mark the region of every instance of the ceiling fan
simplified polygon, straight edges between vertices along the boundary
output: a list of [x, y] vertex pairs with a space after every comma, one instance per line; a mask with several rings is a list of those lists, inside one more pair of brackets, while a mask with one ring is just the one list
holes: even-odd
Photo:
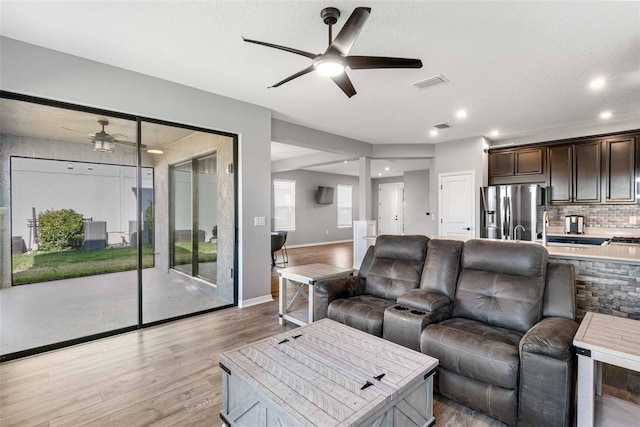
[[[110, 134], [106, 133], [105, 128], [110, 122], [106, 119], [98, 119], [98, 122], [102, 127], [101, 131], [93, 134], [87, 134], [94, 147], [94, 151], [105, 152], [111, 152], [112, 144], [119, 144], [134, 147], [138, 145], [134, 142], [126, 141], [116, 138], [121, 137], [128, 138], [122, 134]], [[84, 134], [86, 133], [65, 127], [62, 127], [63, 129]], [[146, 145], [142, 144], [142, 148], [146, 148]]]
[[361, 30], [370, 14], [371, 8], [359, 7], [354, 10], [334, 40], [332, 36], [332, 27], [337, 21], [340, 16], [340, 11], [333, 7], [322, 8], [321, 15], [324, 23], [328, 25], [329, 45], [326, 51], [322, 54], [315, 54], [284, 46], [243, 38], [245, 42], [266, 46], [304, 56], [312, 60], [312, 65], [286, 78], [270, 87], [274, 88], [306, 74], [314, 70], [320, 74], [331, 78], [349, 98], [357, 93], [345, 70], [347, 67], [354, 70], [359, 69], [408, 68], [421, 68], [423, 63], [419, 59], [367, 56], [352, 56], [348, 55]]

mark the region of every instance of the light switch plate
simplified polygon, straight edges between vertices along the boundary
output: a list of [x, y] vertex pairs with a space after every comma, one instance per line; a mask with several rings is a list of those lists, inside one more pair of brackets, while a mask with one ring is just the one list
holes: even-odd
[[635, 216], [629, 216], [629, 224], [635, 225], [637, 222], [637, 217]]
[[266, 217], [262, 216], [257, 216], [259, 217], [254, 217], [254, 226], [265, 226], [266, 224]]

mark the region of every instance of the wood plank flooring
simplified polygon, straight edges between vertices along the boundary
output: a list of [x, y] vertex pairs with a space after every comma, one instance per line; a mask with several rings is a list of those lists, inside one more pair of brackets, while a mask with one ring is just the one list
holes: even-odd
[[[219, 413], [221, 406], [221, 376], [217, 354], [287, 330], [292, 326], [278, 326], [277, 301], [268, 303], [242, 309], [233, 308], [170, 323], [6, 363], [0, 365], [0, 426], [149, 426], [217, 426], [221, 424]], [[503, 424], [436, 394], [434, 401], [436, 427], [495, 427]], [[351, 266], [352, 249], [350, 243], [289, 250], [290, 266], [319, 262], [339, 266]], [[272, 271], [272, 287], [277, 298], [277, 274]]]

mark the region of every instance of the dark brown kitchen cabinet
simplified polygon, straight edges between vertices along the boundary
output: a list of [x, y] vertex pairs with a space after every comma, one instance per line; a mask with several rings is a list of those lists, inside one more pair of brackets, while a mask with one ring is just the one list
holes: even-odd
[[601, 179], [601, 140], [573, 144], [552, 146], [548, 150], [550, 197], [551, 203], [601, 203], [600, 183]]
[[523, 183], [544, 181], [544, 157], [545, 151], [544, 147], [535, 147], [533, 148], [528, 148], [493, 151], [489, 153], [489, 178], [491, 184]]
[[606, 187], [605, 196], [605, 202], [634, 202], [636, 197], [636, 184], [635, 179], [636, 157], [636, 136], [626, 136], [617, 138], [605, 139], [604, 144], [605, 168], [604, 172], [605, 184]]
[[556, 146], [548, 148], [549, 179], [550, 189], [549, 198], [552, 203], [571, 202], [573, 194], [572, 188], [573, 184], [572, 173], [572, 145], [566, 145], [564, 146]]

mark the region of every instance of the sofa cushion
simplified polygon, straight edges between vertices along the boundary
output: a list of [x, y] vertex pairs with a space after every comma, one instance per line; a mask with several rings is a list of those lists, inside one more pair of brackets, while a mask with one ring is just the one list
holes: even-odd
[[463, 246], [463, 242], [459, 241], [442, 239], [432, 239], [428, 241], [427, 255], [421, 279], [420, 288], [438, 291], [444, 294], [453, 300], [458, 276], [460, 269], [460, 259]]
[[371, 295], [361, 295], [350, 298], [344, 299], [336, 299], [329, 304], [327, 315], [328, 318], [382, 338], [384, 313], [385, 309], [395, 304], [395, 301], [381, 298]]
[[381, 298], [394, 300], [407, 291], [418, 287], [426, 256], [428, 237], [420, 236], [382, 235], [377, 238], [374, 251], [374, 257], [366, 278], [365, 294], [373, 295]]
[[427, 326], [421, 334], [420, 348], [422, 352], [438, 359], [441, 367], [455, 373], [475, 380], [513, 390], [517, 389], [519, 368], [519, 344], [522, 334], [508, 329], [490, 326], [483, 323], [472, 320], [460, 318], [452, 318], [439, 323]]
[[548, 253], [544, 247], [527, 243], [473, 240], [465, 243], [462, 253], [462, 270], [458, 279], [452, 316], [472, 319], [494, 326], [512, 329], [524, 333], [542, 318], [542, 305], [548, 258]]

